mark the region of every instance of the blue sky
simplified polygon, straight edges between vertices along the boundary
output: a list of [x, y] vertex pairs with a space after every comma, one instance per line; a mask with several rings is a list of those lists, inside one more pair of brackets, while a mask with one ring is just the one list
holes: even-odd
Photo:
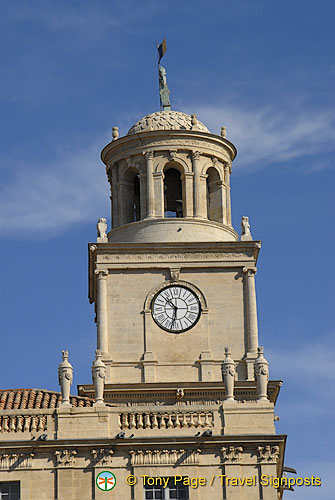
[[284, 495], [296, 500], [314, 498], [331, 500], [334, 488], [334, 460], [332, 452], [334, 399], [334, 303], [333, 266], [334, 230], [333, 226], [334, 144], [335, 129], [334, 110], [334, 2], [302, 0], [163, 1], [26, 1], [1, 2], [0, 39], [1, 76], [0, 81], [1, 128], [0, 139], [0, 209], [2, 278], [1, 303], [2, 345], [1, 388], [38, 387], [57, 390], [57, 368], [63, 348], [68, 348], [75, 373], [75, 384], [90, 382], [90, 370], [95, 348], [94, 312], [87, 299], [87, 242], [96, 240], [96, 218], [110, 214], [108, 186], [99, 154], [103, 146], [111, 139], [111, 128], [117, 125], [123, 135], [138, 118], [159, 109], [156, 46], [166, 35], [168, 51], [164, 57], [173, 109], [194, 113], [216, 134], [224, 124], [227, 128], [227, 136], [236, 146], [239, 154], [233, 164], [232, 185], [233, 223], [239, 231], [241, 215], [249, 215], [254, 238], [263, 240], [257, 276], [260, 337], [270, 364], [271, 377], [284, 380], [277, 408], [279, 433], [288, 433], [286, 463], [303, 476], [320, 475], [323, 481], [322, 489], [299, 488]]

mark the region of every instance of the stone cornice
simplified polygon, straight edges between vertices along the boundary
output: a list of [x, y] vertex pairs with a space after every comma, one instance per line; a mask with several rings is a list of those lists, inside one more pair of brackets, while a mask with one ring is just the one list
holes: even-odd
[[196, 148], [200, 153], [210, 157], [217, 156], [227, 161], [226, 154], [232, 160], [236, 157], [237, 151], [234, 145], [226, 139], [220, 136], [204, 132], [190, 130], [186, 131], [180, 130], [160, 130], [150, 131], [151, 130], [123, 137], [111, 142], [105, 146], [101, 153], [101, 159], [107, 166], [112, 160], [117, 162], [127, 154], [133, 156], [137, 154], [142, 154], [144, 148], [151, 148], [157, 151], [162, 150], [180, 149], [193, 150]]

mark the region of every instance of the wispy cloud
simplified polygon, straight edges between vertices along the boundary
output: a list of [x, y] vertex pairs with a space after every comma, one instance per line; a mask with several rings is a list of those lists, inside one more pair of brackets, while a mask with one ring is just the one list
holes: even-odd
[[[295, 111], [291, 109], [281, 109], [270, 107], [255, 110], [244, 108], [239, 105], [235, 106], [209, 107], [210, 106], [196, 106], [198, 118], [205, 123], [213, 133], [219, 133], [221, 126], [225, 125], [227, 129], [227, 138], [237, 145], [238, 151], [238, 159], [236, 163], [242, 168], [252, 166], [258, 168], [307, 155], [314, 155], [321, 152], [334, 150], [335, 128], [334, 114], [327, 111]], [[316, 160], [315, 171], [320, 170], [326, 164]], [[306, 168], [312, 168], [310, 163]], [[192, 111], [196, 108], [192, 105]]]
[[[289, 392], [294, 400], [294, 404], [288, 400], [288, 408], [281, 408], [292, 416], [292, 412], [302, 414], [305, 412], [310, 418], [315, 414], [329, 416], [334, 413], [335, 387], [328, 382], [335, 379], [335, 366], [334, 362], [335, 354], [335, 347], [333, 338], [329, 335], [314, 342], [307, 342], [303, 345], [293, 346], [287, 346], [284, 350], [268, 351], [268, 359], [270, 363], [271, 378], [283, 378], [289, 386]], [[315, 404], [311, 405], [311, 396]], [[296, 396], [298, 392], [298, 399]]]
[[101, 142], [89, 145], [77, 151], [71, 151], [64, 149], [58, 153], [57, 158], [48, 164], [23, 164], [1, 189], [0, 196], [0, 225], [2, 233], [22, 234], [32, 231], [39, 234], [52, 231], [57, 233], [66, 229], [72, 224], [96, 219], [109, 213], [109, 199], [108, 184], [103, 165], [99, 159], [100, 147], [107, 142], [102, 138]]

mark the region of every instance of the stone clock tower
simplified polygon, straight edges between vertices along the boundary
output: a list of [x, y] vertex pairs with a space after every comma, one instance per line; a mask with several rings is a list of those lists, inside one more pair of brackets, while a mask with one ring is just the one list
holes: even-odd
[[[111, 189], [112, 229], [106, 234], [106, 219], [99, 219], [97, 242], [89, 245], [89, 299], [96, 305], [97, 345], [106, 368], [104, 402], [117, 409], [123, 448], [128, 440], [129, 466], [133, 474], [172, 478], [176, 474], [206, 477], [208, 491], [188, 487], [180, 493], [164, 489], [157, 493], [139, 482], [134, 487], [133, 498], [161, 498], [274, 499], [282, 496], [282, 491], [260, 483], [262, 474], [282, 477], [285, 436], [276, 436], [274, 425], [274, 405], [282, 382], [268, 380], [268, 364], [259, 345], [255, 285], [256, 264], [261, 243], [252, 239], [247, 216], [242, 218], [242, 233], [240, 238], [231, 223], [231, 198], [230, 179], [236, 148], [226, 137], [224, 126], [220, 135], [213, 135], [197, 118], [177, 111], [165, 110], [145, 116], [133, 125], [124, 137], [119, 137], [117, 128], [113, 128], [113, 141], [103, 149], [102, 155]], [[208, 486], [212, 474], [255, 479], [254, 485], [234, 485], [218, 482]], [[80, 396], [94, 397], [93, 385], [79, 388]]]
[[224, 127], [219, 135], [212, 134], [196, 117], [168, 109], [168, 93], [162, 91], [163, 110], [141, 118], [123, 138], [113, 128], [113, 141], [103, 149], [102, 155], [111, 189], [112, 227], [108, 233], [106, 219], [99, 219], [97, 241], [89, 245], [89, 298], [95, 307], [97, 330], [97, 351], [92, 367], [93, 384], [79, 385], [77, 397], [69, 395], [74, 371], [65, 350], [58, 371], [61, 393], [37, 389], [0, 390], [0, 497], [10, 500], [100, 500], [108, 497], [126, 500], [172, 499], [195, 500], [276, 500], [283, 495], [282, 479], [286, 436], [276, 434], [274, 409], [281, 381], [269, 381], [269, 367], [258, 341], [257, 313], [255, 287], [256, 264], [261, 243], [252, 239], [247, 216], [242, 218], [240, 238], [231, 223], [230, 175], [237, 149], [226, 139]]
[[249, 231], [244, 235], [241, 242], [231, 223], [230, 178], [233, 160], [236, 154], [235, 147], [224, 137], [211, 134], [206, 127], [193, 116], [174, 111], [160, 111], [139, 120], [124, 137], [116, 139], [105, 147], [102, 154], [111, 188], [112, 212], [112, 230], [98, 238], [98, 243], [90, 246], [90, 299], [96, 306], [98, 337], [98, 348], [103, 351], [103, 359], [107, 368], [106, 383], [222, 382], [222, 365], [225, 347], [230, 346], [236, 363], [237, 380], [253, 380], [258, 343], [256, 302], [254, 278], [260, 241], [253, 241]]

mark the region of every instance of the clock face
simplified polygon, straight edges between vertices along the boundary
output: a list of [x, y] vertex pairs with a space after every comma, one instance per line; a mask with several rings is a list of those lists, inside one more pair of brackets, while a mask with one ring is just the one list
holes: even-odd
[[201, 308], [199, 300], [195, 293], [185, 286], [173, 285], [165, 288], [158, 293], [154, 298], [152, 302], [152, 315], [155, 322], [162, 328], [170, 332], [179, 333], [186, 331], [194, 326], [200, 317]]

